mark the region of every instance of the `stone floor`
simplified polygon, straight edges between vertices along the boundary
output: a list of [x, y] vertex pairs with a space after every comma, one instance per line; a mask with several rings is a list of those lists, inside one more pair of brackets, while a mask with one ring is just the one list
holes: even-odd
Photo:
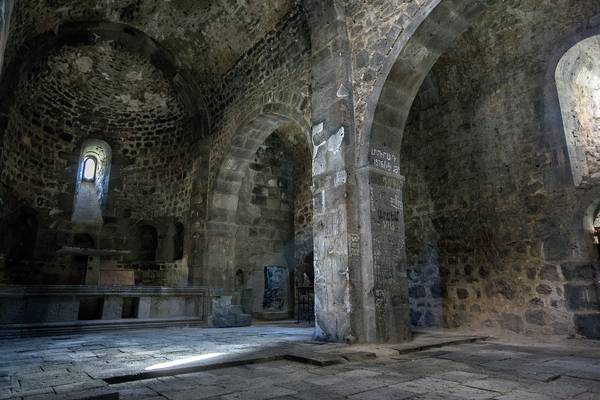
[[[530, 344], [520, 345], [493, 340], [445, 346], [428, 350], [406, 353], [406, 346], [367, 346], [350, 348], [338, 345], [325, 345], [311, 342], [312, 329], [278, 326], [257, 326], [237, 329], [212, 329], [192, 328], [160, 329], [8, 340], [0, 341], [0, 399], [16, 398], [35, 399], [77, 399], [119, 392], [120, 399], [219, 399], [223, 400], [244, 399], [375, 399], [379, 400], [394, 399], [429, 400], [444, 399], [494, 399], [498, 400], [557, 399], [600, 400], [600, 343], [575, 340], [549, 345]], [[185, 365], [217, 365], [223, 357], [253, 358], [253, 354], [273, 354], [290, 349], [300, 349], [318, 354], [359, 353], [336, 365], [320, 366], [285, 360], [280, 360], [128, 382], [109, 385], [102, 379], [111, 377], [164, 368], [175, 368]], [[435, 335], [426, 340], [437, 340]]]

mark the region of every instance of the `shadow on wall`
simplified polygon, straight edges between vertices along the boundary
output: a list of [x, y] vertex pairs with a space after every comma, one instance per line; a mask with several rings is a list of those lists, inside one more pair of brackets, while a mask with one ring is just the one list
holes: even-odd
[[9, 242], [8, 248], [9, 248], [8, 258], [13, 262], [17, 262], [34, 258], [38, 231], [39, 226], [37, 214], [33, 209], [23, 208], [18, 213], [12, 222], [9, 226], [10, 233], [7, 237]]
[[148, 224], [144, 224], [139, 227], [137, 231], [137, 244], [134, 258], [139, 261], [156, 261], [156, 253], [158, 245], [158, 234], [156, 228]]
[[408, 279], [410, 314], [410, 320], [412, 328], [435, 327], [443, 327], [443, 305], [444, 293], [439, 263], [435, 249], [427, 246], [418, 257], [416, 262], [408, 265], [407, 271]]
[[185, 231], [184, 225], [180, 222], [175, 223], [175, 233], [173, 237], [174, 256], [174, 260], [179, 260], [183, 259], [184, 251], [184, 229]]

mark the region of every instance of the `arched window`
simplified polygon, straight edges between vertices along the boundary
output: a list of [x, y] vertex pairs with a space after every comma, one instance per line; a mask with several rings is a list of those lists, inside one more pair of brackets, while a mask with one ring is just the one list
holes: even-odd
[[575, 184], [579, 186], [586, 183], [598, 183], [600, 179], [600, 159], [597, 154], [600, 147], [600, 35], [593, 36], [578, 43], [564, 54], [557, 67], [555, 75], [569, 157]]
[[85, 181], [90, 182], [94, 182], [96, 179], [97, 166], [97, 162], [96, 158], [92, 156], [88, 156], [85, 160], [83, 166], [83, 175], [82, 179]]
[[88, 224], [102, 224], [102, 211], [106, 202], [110, 172], [112, 152], [110, 146], [105, 142], [100, 140], [92, 139], [83, 143], [81, 151], [77, 175], [73, 214], [72, 218], [73, 222]]

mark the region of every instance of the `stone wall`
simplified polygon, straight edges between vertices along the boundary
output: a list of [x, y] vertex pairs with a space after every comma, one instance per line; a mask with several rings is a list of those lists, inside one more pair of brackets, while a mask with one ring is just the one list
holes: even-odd
[[561, 59], [557, 68], [556, 75], [557, 87], [562, 113], [562, 117], [572, 170], [576, 186], [592, 186], [597, 183], [600, 176], [600, 162], [599, 158], [600, 140], [597, 135], [600, 130], [600, 55], [600, 36], [596, 35], [580, 42], [569, 50]]
[[[593, 285], [593, 268], [581, 260], [582, 248], [577, 248], [572, 240], [574, 226], [584, 221], [574, 221], [583, 193], [574, 190], [564, 138], [553, 136], [555, 127], [548, 123], [556, 113], [554, 70], [561, 55], [584, 30], [594, 31], [600, 28], [597, 16], [600, 11], [598, 2], [561, 0], [560, 4], [519, 2], [518, 6], [496, 5], [486, 12], [479, 22], [457, 42], [452, 50], [442, 56], [425, 82], [413, 106], [402, 146], [402, 174], [406, 176], [405, 213], [407, 224], [407, 250], [412, 279], [411, 308], [415, 325], [435, 325], [439, 321], [426, 316], [442, 316], [445, 326], [487, 328], [522, 334], [566, 334], [573, 331], [573, 313], [597, 309], [597, 299]], [[587, 284], [580, 283], [583, 275], [589, 276]]]
[[12, 13], [13, 5], [13, 0], [3, 0], [0, 4], [0, 79], [2, 75], [3, 66], [4, 62], [4, 55], [6, 48], [7, 43], [10, 30], [10, 21]]
[[[265, 266], [280, 266], [292, 272], [294, 249], [294, 196], [293, 163], [289, 162], [291, 156], [278, 134], [274, 132], [259, 148], [253, 161], [248, 167], [240, 190], [237, 214], [236, 256], [235, 267], [243, 273], [243, 286], [253, 290], [252, 312], [259, 313], [263, 311], [263, 297], [265, 277]], [[286, 282], [286, 292], [289, 292], [289, 282]]]
[[[301, 9], [296, 6], [278, 26], [246, 53], [226, 75], [219, 89], [208, 99], [211, 112], [213, 137], [210, 153], [210, 179], [211, 185], [220, 170], [221, 162], [230, 150], [232, 145], [239, 145], [245, 138], [233, 138], [238, 128], [260, 111], [263, 106], [270, 104], [282, 104], [288, 106], [300, 116], [308, 119], [310, 112], [310, 57], [310, 44], [305, 16]], [[306, 135], [308, 141], [308, 132], [301, 132]], [[265, 132], [267, 136], [273, 132]]]
[[312, 193], [311, 152], [305, 142], [303, 145], [299, 144], [293, 147], [291, 151], [295, 152], [293, 159], [294, 159], [293, 181], [294, 185], [294, 230], [295, 242], [294, 265], [296, 266], [304, 262], [307, 258], [312, 259], [313, 247], [313, 202]]
[[361, 2], [346, 0], [349, 38], [352, 50], [353, 80], [355, 118], [357, 131], [359, 136], [359, 143], [363, 142], [362, 137], [368, 132], [363, 132], [364, 121], [368, 100], [372, 95], [379, 80], [386, 80], [385, 71], [383, 67], [393, 48], [403, 36], [408, 38], [414, 30], [414, 25], [419, 19], [419, 14], [426, 14], [439, 0], [405, 0], [401, 1], [369, 0]]
[[[272, 133], [277, 130], [292, 147], [291, 153], [307, 154], [310, 107], [310, 46], [305, 16], [297, 6], [290, 13], [287, 18], [254, 47], [243, 56], [227, 74], [218, 92], [213, 95], [209, 103], [212, 115], [212, 137], [208, 156], [209, 174], [206, 184], [208, 221], [206, 236], [207, 248], [204, 268], [199, 267], [199, 276], [196, 282], [204, 282], [233, 291], [234, 274], [238, 267], [237, 262], [233, 259], [235, 251], [231, 246], [235, 246], [230, 239], [234, 235], [238, 225], [236, 221], [241, 187], [244, 183], [244, 175], [253, 161], [258, 150]], [[301, 208], [308, 217], [310, 213], [305, 202]], [[303, 161], [303, 168], [309, 168], [311, 159]], [[307, 202], [308, 196], [303, 194], [302, 201]], [[310, 241], [305, 239], [305, 246], [309, 246]], [[305, 226], [311, 225], [305, 217]], [[290, 211], [294, 205], [290, 203]]]
[[154, 0], [136, 1], [77, 0], [49, 1], [45, 0], [22, 0], [16, 2], [11, 28], [11, 40], [7, 49], [7, 60], [8, 64], [20, 52], [28, 41], [40, 34], [53, 31], [66, 22], [77, 21], [105, 21], [125, 23], [146, 33], [177, 58], [184, 69], [190, 70], [197, 82], [204, 90], [198, 96], [204, 96], [206, 91], [215, 92], [221, 91], [218, 87], [224, 74], [251, 48], [273, 29], [292, 7], [292, 2], [288, 0], [273, 0], [257, 2], [215, 2], [199, 5], [195, 2]]
[[275, 132], [259, 148], [253, 161], [246, 172], [244, 181], [240, 189], [237, 216], [238, 227], [236, 241], [236, 265], [250, 271], [269, 265], [279, 265], [287, 267], [292, 262], [294, 249], [293, 242], [293, 215], [294, 197], [293, 164], [288, 162], [290, 155], [285, 149], [280, 137]]
[[114, 159], [120, 168], [113, 168], [109, 214], [118, 214], [110, 209], [118, 209], [134, 218], [145, 218], [166, 215], [183, 215], [189, 206], [189, 178], [187, 170], [191, 161], [189, 133], [186, 128], [187, 118], [180, 104], [176, 101], [169, 83], [148, 61], [114, 48], [107, 42], [95, 46], [65, 47], [48, 57], [47, 65], [40, 66], [41, 71], [30, 79], [21, 81], [16, 91], [14, 104], [9, 108], [8, 122], [4, 135], [4, 149], [2, 161], [2, 182], [10, 186], [24, 198], [35, 199], [35, 207], [68, 213], [78, 164], [79, 147], [85, 138], [103, 139], [113, 146]]
[[[188, 112], [180, 102], [171, 83], [164, 74], [142, 56], [127, 51], [114, 42], [106, 41], [94, 45], [62, 46], [23, 68], [29, 73], [20, 77], [12, 98], [3, 102], [1, 134], [3, 144], [0, 163], [3, 205], [3, 229], [7, 229], [25, 206], [34, 209], [40, 224], [34, 255], [36, 259], [18, 268], [24, 274], [47, 263], [48, 269], [38, 276], [53, 275], [44, 283], [81, 283], [69, 276], [81, 274], [68, 257], [58, 257], [53, 253], [62, 246], [73, 245], [73, 235], [83, 230], [93, 238], [95, 247], [126, 249], [135, 239], [135, 232], [130, 228], [143, 219], [159, 227], [165, 217], [183, 221], [190, 207], [191, 179], [190, 169], [196, 151], [193, 145], [196, 139]], [[120, 226], [121, 239], [105, 240], [100, 227], [72, 227], [71, 219], [82, 144], [89, 139], [99, 139], [108, 143], [112, 152], [107, 199], [103, 212], [105, 223]], [[2, 243], [3, 251], [9, 252], [8, 243]], [[170, 255], [159, 259], [171, 261]], [[14, 279], [23, 280], [19, 272]]]

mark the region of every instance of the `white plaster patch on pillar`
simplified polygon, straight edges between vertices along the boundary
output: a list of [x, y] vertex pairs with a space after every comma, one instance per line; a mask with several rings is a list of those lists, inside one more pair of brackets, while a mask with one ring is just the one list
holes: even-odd
[[326, 168], [326, 161], [325, 154], [327, 139], [326, 141], [324, 130], [324, 123], [322, 122], [312, 127], [313, 160], [312, 167], [313, 172], [313, 176], [319, 175], [325, 172]]
[[312, 127], [312, 135], [313, 147], [317, 148], [321, 146], [325, 141], [325, 139], [323, 136], [324, 127], [324, 123], [322, 122]]
[[[313, 159], [313, 174], [314, 176], [319, 175], [325, 172], [326, 168], [326, 164], [324, 155], [324, 151], [320, 151], [322, 147], [319, 147], [316, 151], [315, 156]], [[321, 154], [319, 156], [319, 153], [323, 153]]]
[[351, 95], [349, 91], [344, 84], [341, 84], [336, 94], [338, 98], [345, 98]]
[[345, 184], [347, 181], [347, 174], [346, 170], [341, 170], [343, 171], [337, 171], [335, 177], [334, 182], [334, 186], [336, 187]]
[[336, 134], [331, 136], [327, 141], [327, 145], [328, 151], [334, 154], [334, 155], [340, 153], [342, 143], [345, 136], [345, 131], [344, 127], [341, 127], [336, 133]]

